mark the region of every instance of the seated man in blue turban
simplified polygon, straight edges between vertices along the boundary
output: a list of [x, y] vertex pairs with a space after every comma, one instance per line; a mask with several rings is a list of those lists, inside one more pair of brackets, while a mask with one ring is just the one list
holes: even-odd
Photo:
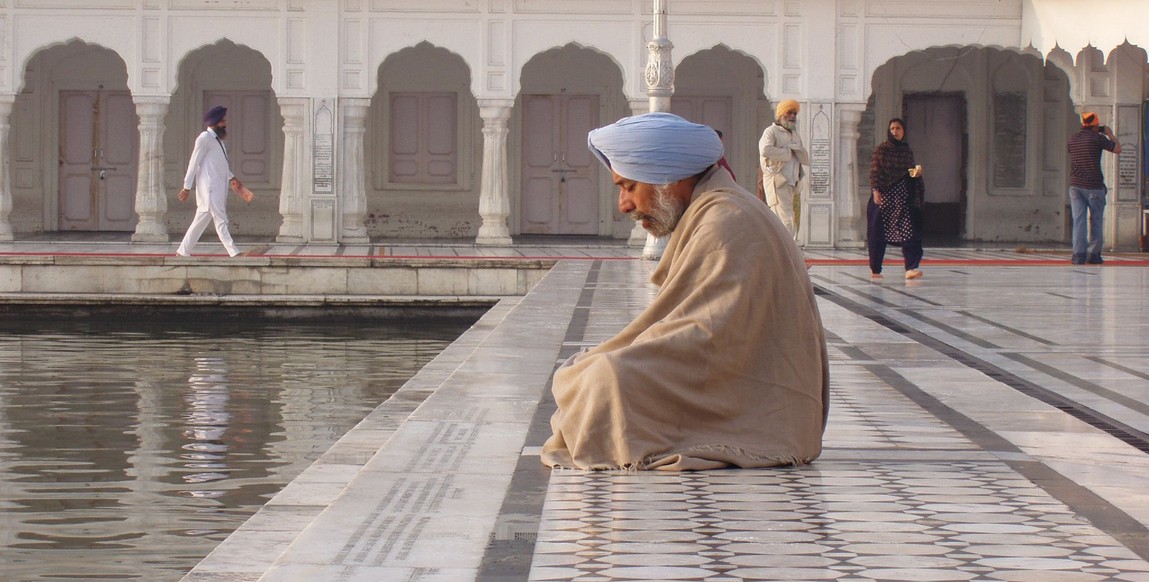
[[594, 470], [617, 469], [703, 470], [730, 467], [762, 467], [808, 463], [819, 455], [828, 407], [828, 367], [823, 328], [804, 260], [788, 230], [770, 210], [715, 164], [724, 155], [721, 141], [712, 129], [666, 113], [651, 113], [625, 119], [589, 133], [589, 148], [609, 170], [619, 190], [619, 208], [656, 236], [670, 235], [669, 243], [651, 279], [660, 289], [650, 305], [614, 338], [570, 358], [554, 375], [553, 390], [558, 408], [551, 420], [552, 434], [544, 446], [541, 459], [549, 466]]

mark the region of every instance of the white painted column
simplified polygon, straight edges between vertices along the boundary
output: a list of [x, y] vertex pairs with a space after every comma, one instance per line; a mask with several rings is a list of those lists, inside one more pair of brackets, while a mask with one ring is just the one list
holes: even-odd
[[667, 0], [654, 0], [653, 7], [653, 39], [647, 43], [648, 57], [645, 69], [645, 78], [647, 85], [647, 93], [649, 100], [649, 112], [666, 112], [670, 110], [670, 100], [674, 90], [674, 68], [671, 56], [673, 45], [667, 38]]
[[284, 121], [283, 129], [284, 143], [279, 210], [283, 220], [276, 238], [277, 242], [301, 242], [305, 241], [304, 230], [304, 214], [308, 168], [306, 153], [306, 133], [311, 101], [307, 98], [289, 97], [279, 97], [278, 102]]
[[[628, 238], [627, 245], [630, 247], [645, 247], [648, 240], [648, 234], [639, 222], [634, 222], [632, 230]], [[629, 103], [632, 116], [649, 112], [649, 99], [631, 100]], [[614, 197], [614, 204], [617, 209], [617, 188], [612, 190]]]
[[509, 245], [512, 241], [508, 226], [510, 207], [507, 142], [508, 122], [512, 111], [513, 101], [504, 99], [479, 99], [480, 114], [483, 120], [483, 154], [479, 211], [482, 221], [475, 244], [496, 245]]
[[11, 124], [10, 119], [15, 100], [15, 95], [0, 95], [0, 240], [13, 240], [13, 233], [10, 221], [10, 216], [13, 204], [13, 197], [11, 171], [11, 149], [10, 136]]
[[370, 103], [370, 99], [356, 98], [345, 98], [340, 100], [341, 127], [342, 135], [340, 176], [339, 174], [341, 221], [342, 226], [341, 243], [369, 243], [365, 222], [367, 212], [364, 138], [366, 131], [366, 116]]
[[[674, 68], [671, 56], [673, 45], [667, 38], [667, 0], [653, 0], [653, 39], [647, 44], [648, 58], [645, 69], [645, 75], [650, 112], [669, 112], [671, 97], [674, 91]], [[660, 259], [667, 245], [669, 236], [660, 238], [646, 234], [642, 257], [646, 259], [655, 260]], [[642, 227], [636, 222], [636, 231]], [[632, 232], [631, 241], [635, 238]]]
[[132, 236], [132, 241], [145, 242], [168, 242], [169, 238], [164, 220], [168, 206], [164, 188], [164, 153], [163, 149], [164, 119], [167, 114], [170, 96], [132, 96], [139, 119], [139, 142], [137, 180], [135, 199], [135, 209], [138, 219], [136, 229]]
[[860, 137], [859, 128], [865, 104], [839, 104], [838, 109], [838, 150], [834, 184], [837, 231], [835, 239], [835, 248], [861, 248], [865, 246], [865, 198], [860, 195], [859, 175], [864, 174], [869, 165], [857, 159], [857, 144]]

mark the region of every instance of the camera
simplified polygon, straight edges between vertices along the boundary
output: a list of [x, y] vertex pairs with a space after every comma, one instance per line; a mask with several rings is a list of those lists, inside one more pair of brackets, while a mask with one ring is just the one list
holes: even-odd
[[1106, 131], [1106, 126], [1102, 125], [1100, 127], [1099, 125], [1098, 131], [1101, 133], [1105, 133]]

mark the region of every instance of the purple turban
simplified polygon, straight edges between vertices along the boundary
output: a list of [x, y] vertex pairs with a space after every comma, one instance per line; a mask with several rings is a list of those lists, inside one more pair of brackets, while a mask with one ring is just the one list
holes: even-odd
[[223, 106], [216, 106], [207, 112], [203, 119], [206, 126], [215, 126], [226, 117], [227, 108]]
[[648, 184], [659, 185], [669, 184], [695, 175], [707, 169], [721, 158], [724, 150], [721, 140], [711, 127], [690, 122], [671, 113], [655, 112], [624, 118], [613, 124], [593, 130], [588, 135], [589, 148], [603, 165], [625, 178]]

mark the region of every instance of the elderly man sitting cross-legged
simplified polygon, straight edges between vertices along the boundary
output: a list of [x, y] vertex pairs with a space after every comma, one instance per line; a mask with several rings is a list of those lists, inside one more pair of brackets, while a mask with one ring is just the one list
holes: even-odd
[[651, 280], [660, 287], [652, 303], [616, 336], [569, 359], [554, 375], [553, 390], [558, 408], [551, 420], [553, 434], [543, 448], [542, 461], [549, 466], [588, 469], [638, 469], [701, 470], [728, 467], [761, 467], [808, 463], [820, 454], [828, 401], [828, 366], [822, 325], [803, 258], [788, 230], [770, 210], [714, 165], [724, 151], [714, 130], [667, 113], [651, 113], [625, 119], [589, 133], [589, 147], [611, 172], [619, 191], [619, 208], [656, 236], [672, 235]]

